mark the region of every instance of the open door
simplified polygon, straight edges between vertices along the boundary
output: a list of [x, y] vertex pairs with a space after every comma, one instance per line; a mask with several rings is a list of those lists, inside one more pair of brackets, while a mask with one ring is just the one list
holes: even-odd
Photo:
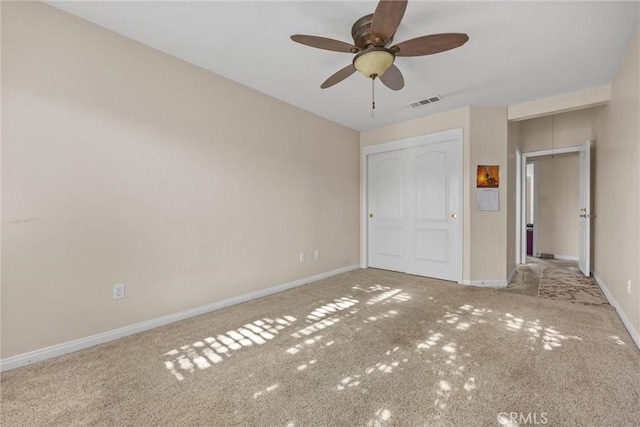
[[590, 276], [590, 248], [591, 244], [590, 233], [591, 208], [590, 201], [590, 169], [591, 141], [587, 141], [581, 148], [579, 153], [580, 193], [579, 198], [580, 202], [579, 225], [579, 270], [586, 276]]

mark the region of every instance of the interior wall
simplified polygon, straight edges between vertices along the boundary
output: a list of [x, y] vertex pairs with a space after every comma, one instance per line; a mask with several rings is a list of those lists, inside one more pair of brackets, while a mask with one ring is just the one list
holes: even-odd
[[[145, 46], [39, 2], [2, 2], [2, 227], [2, 354], [3, 358], [162, 316], [359, 263], [359, 137], [358, 133]], [[112, 300], [112, 285], [126, 283], [125, 299]], [[306, 262], [299, 263], [299, 252], [306, 252]], [[320, 249], [320, 259], [313, 258], [314, 249]]]
[[[508, 152], [507, 111], [506, 107], [475, 107], [471, 108], [470, 122], [471, 138], [470, 148], [471, 166], [473, 173], [470, 184], [472, 205], [471, 220], [471, 281], [495, 281], [506, 280], [510, 272], [507, 268], [508, 262], [508, 210], [507, 197], [515, 183], [515, 174], [513, 183], [507, 182], [511, 174], [511, 169], [515, 170], [515, 162], [510, 169], [507, 158], [512, 154]], [[476, 206], [476, 174], [478, 165], [499, 165], [499, 211], [477, 211]], [[515, 209], [509, 213], [515, 215]]]
[[611, 99], [610, 104], [595, 111], [593, 125], [594, 153], [595, 185], [593, 189], [593, 213], [598, 216], [592, 220], [594, 227], [594, 272], [607, 287], [636, 332], [640, 332], [640, 238], [640, 149], [640, 57], [640, 37], [637, 29], [612, 82]]
[[594, 107], [586, 109], [579, 110], [532, 119], [520, 121], [520, 149], [524, 153], [535, 151], [548, 150], [552, 149], [552, 141], [554, 148], [570, 147], [579, 146], [591, 139], [592, 116], [594, 111], [599, 107]]
[[536, 163], [536, 216], [534, 224], [537, 239], [536, 248], [538, 253], [552, 254], [560, 258], [578, 259], [578, 216], [580, 212], [579, 197], [579, 153], [573, 152], [559, 155], [538, 157], [534, 158]]

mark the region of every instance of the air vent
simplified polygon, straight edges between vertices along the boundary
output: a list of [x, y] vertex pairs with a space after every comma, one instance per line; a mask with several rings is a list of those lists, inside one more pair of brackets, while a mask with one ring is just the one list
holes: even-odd
[[413, 108], [419, 107], [425, 105], [440, 101], [442, 100], [442, 96], [437, 95], [436, 96], [427, 98], [417, 101], [410, 103], [410, 106]]

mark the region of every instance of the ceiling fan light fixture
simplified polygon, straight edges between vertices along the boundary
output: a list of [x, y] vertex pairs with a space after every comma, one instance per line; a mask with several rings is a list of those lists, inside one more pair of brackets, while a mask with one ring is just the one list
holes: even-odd
[[361, 52], [354, 57], [353, 63], [354, 67], [366, 77], [369, 78], [382, 76], [387, 69], [393, 64], [395, 57], [393, 53], [388, 49], [381, 47], [371, 47]]

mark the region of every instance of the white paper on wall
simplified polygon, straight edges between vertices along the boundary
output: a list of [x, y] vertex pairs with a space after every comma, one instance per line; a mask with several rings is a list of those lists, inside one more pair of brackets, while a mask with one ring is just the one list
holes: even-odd
[[499, 211], [499, 188], [477, 188], [477, 211]]

